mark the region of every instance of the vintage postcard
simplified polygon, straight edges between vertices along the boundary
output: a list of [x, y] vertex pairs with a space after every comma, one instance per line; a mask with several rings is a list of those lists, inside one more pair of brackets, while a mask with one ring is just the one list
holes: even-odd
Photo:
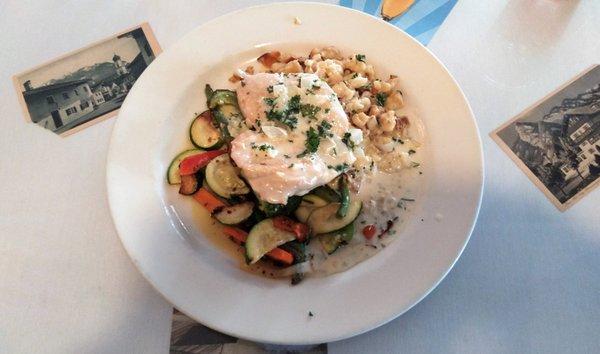
[[314, 346], [309, 345], [305, 346], [293, 346], [262, 344], [239, 339], [213, 330], [198, 323], [175, 308], [173, 312], [171, 333], [170, 354], [257, 354], [280, 353], [324, 354], [328, 352], [327, 345], [323, 344]]
[[148, 24], [144, 23], [78, 50], [72, 52], [13, 77], [13, 81], [19, 97], [26, 119], [57, 134], [64, 135], [70, 134], [116, 114], [130, 89], [141, 74], [161, 51], [159, 46]]
[[595, 65], [544, 98], [494, 131], [490, 135], [510, 157], [544, 193], [560, 211], [564, 211], [588, 193], [600, 183], [600, 65]]

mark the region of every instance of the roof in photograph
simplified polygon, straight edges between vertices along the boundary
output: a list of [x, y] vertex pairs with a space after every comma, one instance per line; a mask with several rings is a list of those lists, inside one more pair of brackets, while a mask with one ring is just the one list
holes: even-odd
[[43, 92], [62, 88], [66, 87], [70, 87], [80, 85], [84, 83], [86, 83], [90, 80], [84, 79], [80, 79], [82, 80], [75, 80], [62, 82], [43, 86], [29, 90], [25, 91], [23, 91], [24, 96], [27, 96]]

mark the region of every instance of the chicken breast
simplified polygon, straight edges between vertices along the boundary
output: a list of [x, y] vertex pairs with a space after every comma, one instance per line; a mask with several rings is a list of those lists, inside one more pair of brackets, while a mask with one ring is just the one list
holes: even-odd
[[305, 194], [316, 187], [325, 184], [350, 167], [356, 159], [350, 146], [358, 145], [363, 138], [360, 130], [351, 128], [348, 118], [332, 89], [314, 74], [259, 74], [246, 76], [241, 87], [237, 90], [238, 102], [250, 129], [237, 136], [231, 143], [231, 156], [259, 198], [270, 203], [285, 204], [289, 196]]

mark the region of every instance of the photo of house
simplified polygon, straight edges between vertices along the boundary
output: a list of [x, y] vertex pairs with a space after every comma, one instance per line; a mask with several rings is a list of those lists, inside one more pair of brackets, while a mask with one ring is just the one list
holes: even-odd
[[574, 81], [535, 106], [529, 109], [491, 135], [523, 165], [543, 188], [553, 196], [558, 204], [565, 205], [574, 198], [600, 181], [600, 66], [596, 66]]
[[155, 41], [148, 38], [149, 27], [143, 25], [134, 29], [117, 35], [37, 68], [16, 76], [15, 83], [19, 87], [29, 120], [58, 134], [66, 133], [77, 127], [101, 117], [116, 113], [131, 88], [142, 73], [151, 63], [160, 50]]

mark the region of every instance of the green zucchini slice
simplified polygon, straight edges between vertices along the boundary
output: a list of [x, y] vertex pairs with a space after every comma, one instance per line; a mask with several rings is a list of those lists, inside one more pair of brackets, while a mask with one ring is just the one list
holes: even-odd
[[246, 252], [246, 256], [249, 264], [253, 264], [263, 257], [267, 253], [277, 247], [293, 240], [296, 238], [295, 234], [290, 232], [278, 229], [273, 224], [273, 219], [269, 218], [262, 221], [257, 224], [251, 229], [245, 244]]
[[190, 139], [195, 146], [204, 149], [215, 149], [221, 146], [223, 144], [221, 133], [218, 128], [214, 126], [211, 111], [207, 110], [194, 119], [189, 130]]
[[225, 207], [215, 212], [213, 215], [217, 220], [223, 224], [230, 225], [235, 225], [240, 223], [246, 220], [252, 215], [254, 207], [254, 203], [250, 202], [242, 202], [244, 203], [237, 204], [230, 206]]
[[239, 177], [237, 168], [232, 165], [228, 155], [224, 154], [217, 157], [210, 161], [206, 168], [205, 175], [205, 179], [210, 189], [220, 196], [229, 199], [231, 196], [248, 194], [250, 190], [244, 181]]
[[307, 221], [308, 224], [315, 234], [327, 233], [339, 230], [352, 223], [358, 216], [362, 207], [362, 202], [359, 200], [351, 199], [349, 203], [346, 215], [343, 217], [338, 217], [337, 212], [340, 207], [341, 203], [332, 203], [322, 207], [318, 208], [311, 213]]
[[237, 95], [235, 91], [228, 90], [222, 89], [217, 89], [212, 92], [208, 101], [208, 105], [210, 109], [213, 109], [225, 105], [231, 105], [238, 106]]
[[167, 180], [170, 185], [181, 184], [181, 180], [179, 172], [179, 165], [184, 158], [200, 153], [205, 151], [204, 150], [198, 149], [190, 149], [185, 151], [184, 151], [177, 155], [172, 161], [169, 166], [167, 173]]
[[325, 234], [319, 235], [319, 240], [325, 251], [329, 254], [334, 253], [339, 247], [348, 243], [351, 241], [354, 235], [354, 223], [350, 223], [350, 224], [340, 230]]
[[228, 138], [234, 138], [242, 132], [248, 129], [244, 121], [244, 118], [240, 110], [237, 106], [233, 105], [223, 105], [213, 110], [213, 114], [215, 122], [217, 123], [221, 131], [222, 135]]
[[306, 223], [310, 215], [316, 208], [324, 206], [328, 204], [325, 200], [315, 195], [311, 194], [308, 194], [303, 197], [299, 207], [295, 210], [294, 214], [299, 221], [303, 223]]

